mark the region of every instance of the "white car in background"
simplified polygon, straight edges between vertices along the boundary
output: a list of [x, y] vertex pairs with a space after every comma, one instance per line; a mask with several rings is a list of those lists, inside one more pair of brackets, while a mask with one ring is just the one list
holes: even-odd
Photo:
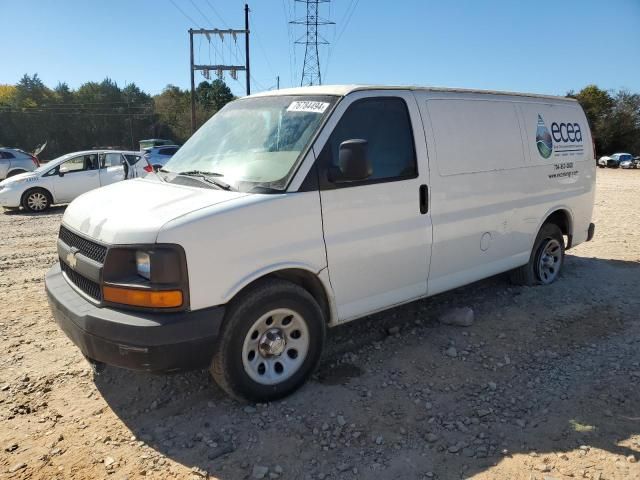
[[43, 165], [32, 172], [22, 173], [0, 182], [0, 206], [9, 209], [22, 207], [31, 212], [42, 212], [54, 204], [68, 203], [85, 192], [129, 178], [143, 176], [147, 173], [143, 167], [151, 168], [143, 158], [141, 152], [92, 150], [72, 153], [62, 156]]

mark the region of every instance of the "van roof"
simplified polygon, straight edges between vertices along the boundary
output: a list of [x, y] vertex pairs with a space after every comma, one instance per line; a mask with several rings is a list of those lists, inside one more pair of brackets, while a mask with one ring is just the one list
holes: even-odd
[[502, 95], [528, 97], [575, 102], [575, 99], [559, 96], [514, 92], [498, 91], [456, 88], [434, 87], [408, 86], [360, 85], [328, 85], [310, 86], [266, 91], [250, 95], [253, 97], [287, 95], [327, 95], [344, 96], [355, 91], [378, 90], [404, 90], [438, 92], [465, 93]]

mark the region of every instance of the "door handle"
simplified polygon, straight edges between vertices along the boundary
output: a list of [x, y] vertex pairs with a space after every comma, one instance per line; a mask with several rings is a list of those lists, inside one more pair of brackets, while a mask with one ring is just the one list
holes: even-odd
[[420, 213], [425, 215], [428, 211], [428, 186], [424, 184], [420, 186], [419, 191], [419, 199]]

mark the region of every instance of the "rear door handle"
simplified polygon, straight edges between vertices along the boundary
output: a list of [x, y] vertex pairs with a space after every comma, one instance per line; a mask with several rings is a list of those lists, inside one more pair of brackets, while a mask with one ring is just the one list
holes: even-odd
[[425, 215], [428, 211], [428, 186], [424, 184], [420, 186], [419, 191], [419, 197], [420, 213]]

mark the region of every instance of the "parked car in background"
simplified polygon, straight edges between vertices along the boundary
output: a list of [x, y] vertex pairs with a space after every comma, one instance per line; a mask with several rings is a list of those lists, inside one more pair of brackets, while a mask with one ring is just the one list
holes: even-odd
[[140, 150], [142, 151], [148, 148], [159, 146], [171, 145], [175, 145], [175, 141], [164, 139], [147, 139], [145, 140], [140, 140], [139, 142]]
[[130, 151], [126, 152], [121, 152], [125, 160], [123, 164], [126, 179], [135, 178], [141, 178], [154, 171], [153, 167], [149, 163], [145, 157], [144, 159], [144, 153], [140, 151]]
[[67, 154], [45, 164], [33, 171], [15, 175], [0, 182], [0, 206], [10, 209], [22, 207], [31, 212], [38, 212], [46, 210], [53, 204], [68, 203], [80, 195], [93, 189], [129, 178], [140, 176], [138, 164], [144, 165], [140, 152], [114, 151], [99, 151], [93, 150]]
[[40, 165], [37, 157], [19, 149], [13, 148], [6, 148], [0, 147], [0, 181], [13, 176], [23, 173], [35, 170]]
[[[614, 168], [618, 167], [617, 166], [617, 162], [616, 162], [609, 156], [602, 156], [597, 160], [598, 167], [603, 168], [609, 167]], [[614, 166], [615, 163], [615, 167]]]
[[625, 169], [634, 169], [639, 167], [640, 166], [638, 160], [631, 155], [629, 154], [620, 154], [621, 156], [619, 164], [619, 167]]
[[610, 156], [610, 160], [607, 165], [610, 168], [616, 168], [620, 167], [620, 163], [623, 161], [628, 160], [632, 160], [633, 158], [632, 154], [626, 153], [616, 153]]
[[152, 147], [146, 148], [144, 151], [144, 157], [155, 170], [158, 170], [164, 166], [169, 160], [178, 150], [181, 147], [177, 145], [166, 145], [168, 146]]

